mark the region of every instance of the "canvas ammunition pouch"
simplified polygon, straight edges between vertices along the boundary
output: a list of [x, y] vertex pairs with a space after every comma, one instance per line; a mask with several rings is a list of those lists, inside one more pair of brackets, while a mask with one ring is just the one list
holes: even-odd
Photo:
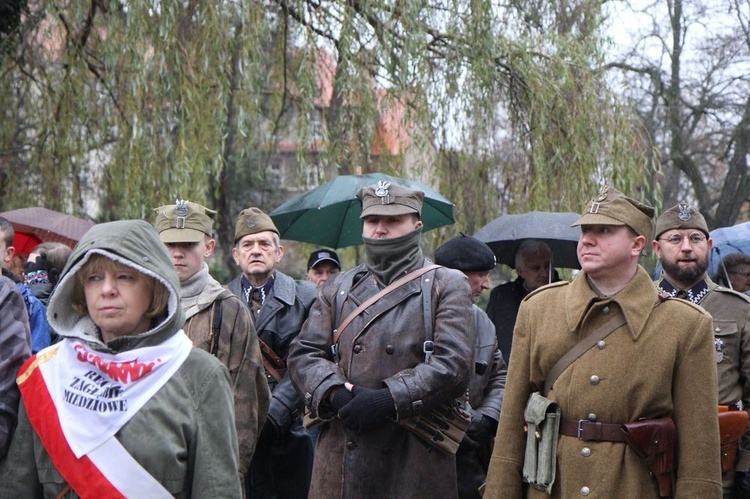
[[523, 480], [537, 489], [545, 491], [550, 495], [555, 478], [556, 468], [556, 450], [559, 433], [559, 428], [561, 416], [561, 412], [557, 404], [543, 396], [538, 392], [533, 392], [527, 402], [524, 412], [526, 439], [526, 447], [523, 468]]
[[622, 429], [624, 433], [625, 440], [632, 450], [642, 459], [657, 481], [660, 497], [672, 497], [672, 475], [674, 468], [674, 450], [676, 438], [676, 432], [673, 420], [669, 417], [653, 419], [645, 419], [623, 424]]
[[721, 454], [721, 464], [722, 474], [731, 471], [737, 463], [740, 440], [747, 430], [748, 420], [748, 413], [743, 410], [731, 410], [726, 406], [719, 406], [719, 423]]
[[556, 467], [556, 450], [562, 416], [558, 405], [546, 397], [559, 375], [577, 359], [597, 343], [626, 323], [625, 319], [621, 312], [613, 315], [606, 321], [576, 344], [552, 366], [544, 383], [543, 392], [533, 392], [528, 399], [524, 413], [525, 419], [525, 430], [527, 434], [523, 471], [523, 479], [531, 485], [550, 494], [555, 479]]

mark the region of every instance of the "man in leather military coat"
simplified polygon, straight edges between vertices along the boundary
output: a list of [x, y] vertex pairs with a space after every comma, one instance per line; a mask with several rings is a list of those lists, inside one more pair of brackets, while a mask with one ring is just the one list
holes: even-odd
[[[397, 423], [396, 419], [409, 418], [459, 397], [467, 388], [473, 366], [475, 338], [472, 326], [471, 292], [464, 274], [451, 269], [437, 268], [403, 285], [378, 300], [354, 318], [340, 336], [332, 352], [334, 329], [362, 303], [399, 278], [427, 265], [420, 248], [422, 192], [382, 181], [359, 191], [358, 195], [362, 203], [363, 233], [366, 263], [336, 276], [321, 286], [319, 296], [301, 333], [293, 343], [289, 359], [289, 366], [293, 381], [302, 392], [313, 415], [328, 421], [321, 428], [316, 448], [310, 497], [392, 497], [427, 498], [456, 496], [455, 456], [434, 448]], [[434, 347], [429, 362], [425, 362], [425, 321], [432, 322]]]

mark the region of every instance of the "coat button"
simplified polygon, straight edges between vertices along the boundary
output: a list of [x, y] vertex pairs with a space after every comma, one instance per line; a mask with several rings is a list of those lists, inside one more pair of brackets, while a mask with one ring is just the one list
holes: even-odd
[[610, 313], [610, 309], [609, 306], [605, 306], [602, 310], [602, 314], [606, 315]]
[[394, 353], [395, 349], [396, 348], [392, 345], [386, 345], [385, 350], [388, 355], [392, 355]]
[[584, 447], [581, 451], [581, 455], [584, 457], [589, 457], [591, 454], [591, 449], [588, 447]]
[[347, 450], [353, 450], [357, 449], [358, 445], [353, 441], [347, 441], [346, 446]]
[[357, 354], [361, 353], [362, 349], [361, 345], [357, 344], [356, 344], [353, 349], [353, 351], [356, 355]]
[[590, 383], [593, 385], [598, 385], [600, 381], [600, 378], [596, 375], [592, 375], [590, 378]]
[[590, 422], [596, 422], [598, 418], [596, 414], [594, 413], [589, 413], [587, 417], [587, 420]]
[[590, 490], [589, 487], [583, 486], [580, 491], [582, 496], [587, 496], [590, 494]]
[[603, 340], [599, 340], [596, 345], [598, 349], [603, 350], [605, 347], [606, 346], [606, 342]]

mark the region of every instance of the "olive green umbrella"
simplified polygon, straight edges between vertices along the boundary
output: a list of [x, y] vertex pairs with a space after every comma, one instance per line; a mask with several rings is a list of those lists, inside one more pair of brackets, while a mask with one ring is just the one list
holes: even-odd
[[453, 203], [431, 188], [418, 182], [390, 176], [380, 173], [362, 175], [342, 175], [288, 201], [272, 211], [270, 215], [279, 231], [282, 239], [307, 242], [332, 248], [342, 248], [362, 244], [361, 204], [356, 195], [359, 189], [383, 180], [423, 191], [425, 195], [421, 218], [425, 232], [441, 226], [453, 224]]

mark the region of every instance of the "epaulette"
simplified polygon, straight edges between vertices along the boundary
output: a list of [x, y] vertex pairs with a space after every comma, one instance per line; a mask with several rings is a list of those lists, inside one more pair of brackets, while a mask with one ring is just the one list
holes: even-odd
[[747, 295], [723, 286], [717, 285], [714, 291], [716, 291], [734, 296], [738, 298], [742, 299], [750, 304], [750, 297]]
[[[688, 300], [679, 298], [676, 298], [671, 296], [667, 299], [663, 301], [659, 295], [657, 298], [656, 305], [669, 302], [671, 304], [677, 304], [677, 306], [687, 306], [703, 314], [709, 314], [699, 305], [695, 304]], [[676, 306], [674, 305], [670, 305], [671, 307]], [[660, 296], [663, 293], [659, 293]]]
[[570, 285], [570, 281], [562, 280], [560, 281], [554, 282], [540, 287], [533, 291], [528, 294], [523, 300], [524, 301], [533, 296], [543, 291], [562, 286]]

